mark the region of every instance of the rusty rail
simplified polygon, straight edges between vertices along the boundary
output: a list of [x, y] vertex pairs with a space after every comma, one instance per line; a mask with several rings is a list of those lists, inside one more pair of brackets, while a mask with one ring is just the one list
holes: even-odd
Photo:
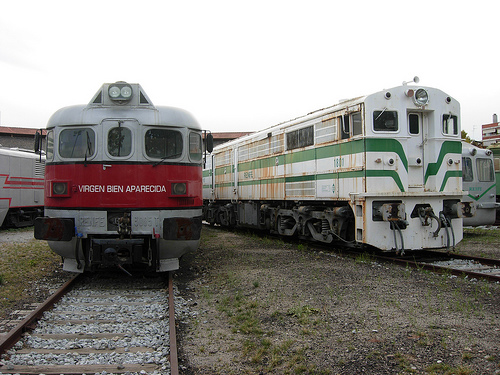
[[81, 274], [77, 274], [63, 284], [59, 289], [46, 300], [35, 310], [24, 319], [17, 326], [7, 333], [5, 337], [0, 342], [0, 355], [4, 353], [8, 350], [21, 338], [23, 333], [30, 329], [35, 322], [41, 318], [44, 312], [48, 310], [65, 294], [66, 294], [72, 284]]
[[[392, 263], [415, 268], [428, 270], [434, 272], [449, 273], [456, 276], [469, 275], [469, 276], [494, 282], [500, 281], [500, 275], [478, 272], [470, 270], [437, 265], [417, 259], [413, 259], [387, 256], [376, 254], [374, 257], [381, 260]], [[491, 259], [455, 254], [449, 254], [450, 258], [476, 261], [481, 264], [492, 266], [500, 267], [500, 261], [495, 259]], [[444, 257], [449, 255], [443, 253], [427, 251], [424, 253], [430, 257], [433, 255], [436, 257]], [[423, 252], [415, 254], [421, 257]]]
[[176, 338], [175, 317], [175, 309], [173, 287], [173, 283], [172, 272], [169, 272], [169, 280], [168, 285], [169, 295], [168, 299], [169, 305], [169, 322], [170, 354], [170, 367], [171, 375], [178, 375], [178, 358]]

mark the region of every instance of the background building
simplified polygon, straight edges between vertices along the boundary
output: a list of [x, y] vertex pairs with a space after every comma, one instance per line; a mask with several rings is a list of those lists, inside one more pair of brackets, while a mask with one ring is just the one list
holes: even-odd
[[498, 117], [495, 113], [493, 116], [493, 122], [489, 124], [486, 124], [482, 125], [482, 135], [483, 145], [486, 147], [490, 145], [495, 143], [500, 142], [500, 126], [498, 121]]
[[[35, 133], [37, 129], [30, 128], [8, 127], [4, 126], [0, 126], [0, 146], [11, 148], [18, 148], [30, 150], [34, 150], [34, 143]], [[45, 132], [43, 132], [43, 147], [45, 147]]]

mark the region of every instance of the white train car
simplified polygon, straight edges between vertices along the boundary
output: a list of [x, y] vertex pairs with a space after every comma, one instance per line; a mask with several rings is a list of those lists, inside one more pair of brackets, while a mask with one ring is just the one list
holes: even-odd
[[44, 180], [45, 156], [30, 151], [17, 148], [10, 148], [0, 147], [0, 225], [4, 227], [21, 227], [33, 225], [36, 217], [43, 215], [44, 195]]
[[444, 92], [434, 88], [403, 85], [383, 91], [349, 100], [221, 145], [216, 147], [204, 170], [204, 219], [210, 223], [231, 226], [245, 226], [268, 230], [286, 236], [296, 236], [328, 243], [340, 242], [363, 246], [368, 245], [384, 250], [400, 252], [428, 248], [451, 248], [462, 239], [462, 217], [474, 214], [474, 204], [462, 204], [462, 184], [460, 112], [460, 103]]
[[496, 203], [496, 184], [493, 154], [491, 150], [480, 148], [463, 141], [462, 149], [463, 189], [464, 191], [463, 202], [474, 202], [476, 206], [476, 214], [471, 217], [465, 217], [463, 221], [464, 226], [472, 226], [491, 225], [495, 223], [496, 219], [496, 211], [500, 207], [500, 203]]

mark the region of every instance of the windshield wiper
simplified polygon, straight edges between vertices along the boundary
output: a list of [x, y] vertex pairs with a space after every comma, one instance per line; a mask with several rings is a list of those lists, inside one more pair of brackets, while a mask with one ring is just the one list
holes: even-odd
[[153, 167], [155, 167], [163, 162], [168, 159], [181, 156], [182, 152], [178, 152], [176, 153], [167, 155], [163, 157], [157, 162], [154, 165], [153, 163]]

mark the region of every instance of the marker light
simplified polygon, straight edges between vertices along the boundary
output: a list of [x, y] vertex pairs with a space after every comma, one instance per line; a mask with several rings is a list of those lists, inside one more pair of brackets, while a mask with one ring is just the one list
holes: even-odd
[[428, 103], [429, 99], [429, 97], [427, 92], [425, 89], [419, 88], [421, 89], [417, 89], [414, 95], [413, 100], [416, 105], [420, 106], [424, 106]]
[[131, 85], [128, 84], [124, 82], [118, 82], [109, 86], [108, 91], [109, 96], [112, 100], [119, 101], [127, 101], [131, 99], [133, 91]]

